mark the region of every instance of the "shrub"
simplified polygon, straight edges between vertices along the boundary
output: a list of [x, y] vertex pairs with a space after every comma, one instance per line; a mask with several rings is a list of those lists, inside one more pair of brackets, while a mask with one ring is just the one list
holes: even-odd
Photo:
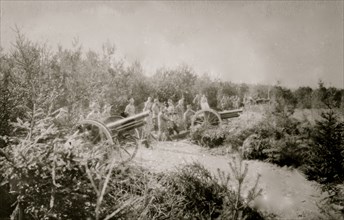
[[201, 146], [212, 148], [217, 147], [223, 145], [227, 135], [228, 135], [228, 131], [226, 127], [220, 127], [222, 126], [216, 127], [198, 126], [196, 127], [191, 129], [191, 139]]
[[150, 219], [171, 218], [178, 218], [189, 219], [194, 217], [199, 219], [212, 218], [216, 218], [220, 215], [223, 203], [222, 193], [224, 193], [226, 189], [216, 183], [210, 173], [199, 164], [195, 164], [182, 167], [177, 171], [167, 175], [160, 175], [161, 179], [159, 182], [160, 187], [158, 187], [154, 192], [154, 197], [152, 203], [149, 207], [149, 212], [147, 217]]
[[289, 166], [298, 167], [302, 165], [303, 163], [304, 157], [306, 152], [304, 151], [308, 149], [308, 146], [302, 143], [302, 141], [298, 140], [298, 137], [292, 136], [290, 136], [277, 141], [273, 141], [271, 144], [270, 148], [268, 149], [263, 150], [263, 151], [267, 158], [266, 161], [269, 162], [276, 164], [280, 166]]
[[202, 147], [202, 138], [204, 133], [207, 128], [204, 126], [194, 126], [196, 127], [191, 127], [190, 132], [190, 136], [191, 140], [195, 142], [195, 143], [201, 145]]
[[308, 131], [310, 130], [308, 124], [302, 124], [295, 119], [285, 115], [276, 115], [268, 114], [265, 119], [258, 124], [253, 128], [254, 134], [250, 135], [244, 142], [240, 149], [245, 159], [257, 159], [273, 163], [284, 167], [284, 165], [298, 167], [304, 163], [305, 156], [308, 155], [308, 142], [307, 137], [309, 136]]
[[231, 145], [232, 149], [235, 150], [239, 150], [240, 147], [243, 146], [244, 143], [247, 138], [255, 132], [254, 128], [248, 128], [239, 132], [235, 132], [229, 133], [226, 137], [225, 143]]
[[326, 184], [327, 183], [343, 183], [344, 179], [344, 122], [340, 121], [337, 115], [332, 111], [328, 111], [321, 114], [322, 120], [316, 122], [313, 135], [311, 136], [312, 141], [309, 152], [309, 157], [305, 164], [303, 168], [309, 179], [318, 181], [318, 182]]
[[268, 156], [265, 150], [270, 149], [271, 149], [271, 147], [268, 139], [259, 139], [259, 137], [255, 134], [254, 134], [250, 136], [244, 141], [242, 148], [241, 146], [240, 150], [242, 154], [245, 159], [252, 159], [265, 160], [269, 157]]
[[344, 218], [344, 185], [342, 184], [337, 184], [339, 185], [333, 184], [326, 184], [324, 188], [328, 192], [328, 196], [323, 200], [321, 202], [318, 206], [323, 214], [324, 215], [323, 219], [330, 220], [343, 220]]
[[202, 139], [203, 145], [204, 145], [211, 148], [217, 147], [223, 145], [223, 144], [225, 140], [227, 134], [228, 136], [228, 132], [226, 128], [224, 127], [219, 127], [215, 128], [207, 129], [204, 133]]
[[[87, 146], [72, 140], [67, 135], [61, 135], [61, 131], [54, 125], [52, 117], [46, 116], [42, 110], [38, 109], [32, 113], [31, 123], [19, 119], [14, 125], [18, 130], [16, 131], [17, 137], [9, 139], [7, 148], [1, 150], [0, 166], [3, 178], [9, 183], [10, 191], [17, 197], [17, 206], [13, 214], [25, 213], [25, 219], [71, 219], [104, 218], [114, 213], [116, 217], [134, 213], [129, 206], [132, 203], [137, 202], [136, 198], [142, 197], [146, 183], [145, 172], [141, 170], [115, 165], [116, 160], [111, 157], [111, 152], [108, 151], [109, 147], [103, 145]], [[120, 212], [116, 212], [123, 204], [127, 204]]]
[[[240, 194], [240, 190], [234, 191], [228, 183], [230, 177], [225, 175], [223, 172], [219, 172], [220, 180], [211, 175], [209, 171], [205, 169], [202, 165], [195, 163], [181, 167], [179, 170], [166, 175], [160, 174], [160, 179], [156, 188], [151, 194], [152, 198], [151, 203], [148, 205], [146, 214], [149, 219], [225, 219], [240, 219], [240, 217], [248, 217], [245, 219], [263, 219], [262, 215], [257, 211], [249, 207]], [[243, 175], [242, 170], [235, 169], [241, 182], [239, 187], [241, 190], [241, 185], [246, 175], [247, 169]], [[260, 192], [256, 192], [256, 186], [251, 191], [248, 201], [252, 201]]]

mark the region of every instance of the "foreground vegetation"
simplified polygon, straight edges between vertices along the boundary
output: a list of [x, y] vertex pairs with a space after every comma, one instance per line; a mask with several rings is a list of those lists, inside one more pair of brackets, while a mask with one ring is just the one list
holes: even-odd
[[[23, 121], [19, 119], [15, 126], [17, 135], [7, 140], [7, 147], [2, 149], [0, 163], [3, 181], [11, 193], [8, 202], [14, 202], [15, 206], [6, 210], [8, 215], [16, 216], [20, 219], [171, 219], [179, 218], [186, 219], [196, 218], [201, 219], [264, 219], [262, 214], [255, 209], [253, 203], [255, 198], [261, 194], [258, 185], [259, 177], [246, 197], [242, 198], [241, 191], [248, 170], [241, 160], [233, 160], [229, 163], [233, 176], [220, 171], [217, 178], [198, 163], [178, 167], [175, 172], [154, 174], [140, 167], [129, 165], [123, 165], [116, 160], [115, 154], [118, 153], [113, 146], [103, 145], [88, 146], [83, 143], [75, 141], [62, 129], [57, 127], [54, 121], [55, 118], [45, 114], [42, 110], [38, 109], [33, 115], [34, 121]], [[237, 182], [236, 189], [229, 184], [230, 179]]]

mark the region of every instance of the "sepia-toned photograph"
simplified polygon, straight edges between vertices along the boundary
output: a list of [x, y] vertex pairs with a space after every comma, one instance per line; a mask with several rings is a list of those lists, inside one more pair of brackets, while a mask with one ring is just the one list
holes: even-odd
[[187, 0], [183, 1], [57, 0], [0, 0], [0, 220], [175, 220], [179, 219], [202, 220], [344, 220], [344, 0], [249, 0], [207, 1]]

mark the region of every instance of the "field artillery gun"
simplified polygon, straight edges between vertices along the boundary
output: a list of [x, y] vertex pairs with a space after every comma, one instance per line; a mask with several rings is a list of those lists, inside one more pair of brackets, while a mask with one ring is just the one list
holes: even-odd
[[216, 111], [212, 109], [204, 109], [196, 112], [192, 118], [191, 125], [193, 127], [201, 125], [207, 125], [218, 126], [224, 122], [222, 121], [224, 121], [231, 118], [239, 117], [242, 112], [243, 112], [243, 109], [227, 110], [219, 112]]
[[138, 148], [139, 144], [143, 142], [142, 136], [140, 134], [140, 128], [144, 126], [146, 122], [145, 118], [149, 116], [150, 112], [146, 111], [126, 118], [119, 116], [114, 116], [110, 117], [103, 121], [92, 119], [86, 119], [79, 122], [77, 126], [77, 130], [74, 134], [84, 142], [91, 145], [102, 144], [106, 145], [113, 146], [116, 151], [116, 158], [122, 163], [128, 162], [136, 155]]
[[[114, 148], [116, 154], [116, 158], [122, 163], [130, 161], [136, 154], [138, 150], [138, 147], [141, 143], [146, 142], [147, 135], [143, 135], [143, 131], [142, 127], [146, 124], [146, 119], [150, 114], [149, 110], [126, 118], [119, 116], [113, 116], [104, 120], [86, 119], [79, 122], [77, 126], [77, 131], [73, 134], [83, 142], [89, 144], [91, 147], [95, 145], [102, 144], [110, 146]], [[239, 117], [243, 110], [240, 109], [217, 112], [212, 109], [204, 109], [196, 112], [192, 119], [192, 127], [206, 124], [214, 126], [218, 126], [227, 119]]]

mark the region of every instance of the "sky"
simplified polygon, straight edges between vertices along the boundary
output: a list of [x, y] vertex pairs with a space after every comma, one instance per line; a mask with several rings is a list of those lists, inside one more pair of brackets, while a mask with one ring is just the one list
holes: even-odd
[[327, 85], [344, 88], [343, 51], [344, 1], [182, 1], [27, 1], [1, 1], [1, 47], [8, 51], [15, 38], [14, 26], [18, 26], [29, 39], [35, 42], [45, 42], [55, 50], [59, 44], [66, 48], [71, 48], [73, 39], [78, 38], [85, 51], [89, 49], [100, 52], [103, 44], [109, 42], [116, 45], [116, 56], [124, 59], [129, 63], [140, 61], [146, 74], [151, 75], [160, 67], [173, 68], [183, 64], [189, 65], [199, 74], [206, 73], [213, 77], [236, 83], [251, 83], [274, 84], [278, 81], [289, 87], [308, 86], [315, 87], [320, 79]]

